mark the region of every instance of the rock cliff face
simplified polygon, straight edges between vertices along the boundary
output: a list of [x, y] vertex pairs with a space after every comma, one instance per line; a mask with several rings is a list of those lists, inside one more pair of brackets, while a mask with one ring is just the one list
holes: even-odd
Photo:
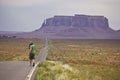
[[55, 27], [59, 26], [63, 26], [74, 27], [80, 27], [78, 28], [83, 27], [81, 28], [86, 27], [96, 28], [94, 27], [108, 28], [109, 26], [108, 25], [108, 21], [105, 17], [101, 16], [92, 16], [80, 15], [77, 15], [73, 16], [55, 16], [52, 18], [47, 19], [43, 24], [42, 27], [45, 26], [57, 26]]
[[44, 37], [53, 38], [71, 38], [88, 39], [120, 39], [120, 31], [115, 31], [110, 28], [108, 23], [108, 19], [106, 17], [102, 16], [97, 16], [81, 15], [77, 15], [73, 16], [55, 16], [51, 18], [46, 19], [43, 23], [40, 29], [37, 30], [30, 33], [29, 34], [30, 36], [40, 38], [46, 38]]

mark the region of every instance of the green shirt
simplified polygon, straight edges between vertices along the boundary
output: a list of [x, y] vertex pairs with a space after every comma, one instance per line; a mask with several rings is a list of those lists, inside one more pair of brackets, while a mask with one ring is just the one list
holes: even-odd
[[31, 49], [30, 53], [35, 54], [35, 45], [33, 43], [31, 46], [30, 44], [30, 49]]

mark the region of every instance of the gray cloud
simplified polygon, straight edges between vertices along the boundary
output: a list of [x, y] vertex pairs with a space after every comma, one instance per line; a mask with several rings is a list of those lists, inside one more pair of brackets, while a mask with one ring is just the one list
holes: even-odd
[[28, 7], [27, 6], [39, 5], [43, 5], [49, 2], [51, 0], [0, 0], [0, 5], [10, 6], [19, 7], [26, 7], [24, 6]]
[[14, 30], [21, 31], [31, 31], [40, 28], [40, 26], [45, 18], [47, 18], [51, 17], [55, 15], [71, 15], [78, 14], [95, 15], [103, 15], [107, 17], [109, 19], [110, 25], [113, 29], [120, 29], [120, 15], [119, 17], [120, 11], [119, 9], [120, 5], [120, 1], [118, 0], [0, 0], [0, 30]]

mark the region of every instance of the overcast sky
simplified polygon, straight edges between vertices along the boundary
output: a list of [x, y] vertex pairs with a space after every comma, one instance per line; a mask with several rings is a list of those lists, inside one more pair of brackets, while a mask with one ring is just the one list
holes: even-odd
[[120, 0], [0, 0], [0, 31], [32, 31], [40, 28], [42, 23], [43, 23], [44, 19], [52, 17], [55, 15], [68, 15], [72, 16], [75, 14], [95, 15], [101, 15], [106, 17], [109, 19], [109, 23], [110, 27], [116, 30], [120, 29]]

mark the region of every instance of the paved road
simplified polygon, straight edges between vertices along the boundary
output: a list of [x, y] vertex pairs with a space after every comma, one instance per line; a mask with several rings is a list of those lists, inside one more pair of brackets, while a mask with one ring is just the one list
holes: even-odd
[[37, 57], [35, 61], [36, 62], [41, 62], [46, 60], [47, 47], [43, 47], [45, 48], [42, 48], [40, 53]]
[[2, 61], [4, 62], [0, 62], [0, 80], [24, 80], [28, 73], [31, 68], [29, 65], [29, 62], [23, 61]]
[[46, 56], [48, 44], [48, 41], [46, 37], [45, 43], [45, 47], [43, 47], [40, 51], [40, 52], [35, 61], [36, 62], [41, 62], [46, 60]]
[[[26, 78], [26, 77], [33, 68], [34, 67], [30, 66], [28, 61], [1, 61], [0, 64], [0, 80], [25, 80]], [[45, 47], [41, 49], [39, 54], [35, 61], [36, 61], [36, 63], [44, 61], [46, 58], [47, 45], [47, 41], [46, 39], [45, 46]]]

